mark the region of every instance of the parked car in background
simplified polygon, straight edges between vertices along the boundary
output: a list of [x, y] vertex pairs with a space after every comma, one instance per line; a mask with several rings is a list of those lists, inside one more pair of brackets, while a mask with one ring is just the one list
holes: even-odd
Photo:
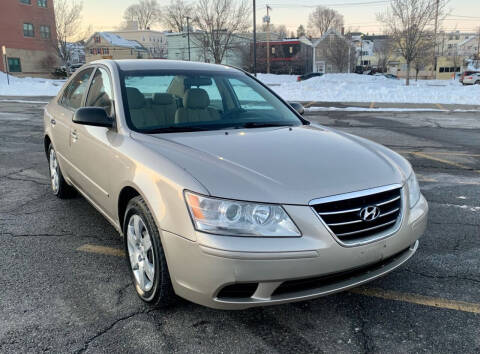
[[122, 235], [129, 272], [138, 296], [151, 305], [166, 306], [175, 294], [202, 305], [223, 309], [239, 309], [311, 299], [341, 291], [376, 279], [398, 268], [414, 255], [427, 224], [428, 206], [409, 161], [393, 151], [366, 139], [310, 123], [297, 112], [303, 108], [299, 103], [290, 105], [248, 73], [226, 66], [180, 61], [144, 60], [103, 60], [87, 64], [74, 74], [55, 98], [46, 106], [44, 116], [44, 144], [49, 166], [52, 192], [59, 198], [66, 198], [78, 190]]
[[298, 76], [297, 79], [298, 82], [303, 81], [310, 79], [314, 77], [320, 77], [324, 75], [325, 74], [321, 73], [315, 72], [317, 73], [311, 73]]
[[480, 85], [480, 73], [478, 72], [467, 72], [463, 77], [462, 83], [464, 84], [462, 85]]

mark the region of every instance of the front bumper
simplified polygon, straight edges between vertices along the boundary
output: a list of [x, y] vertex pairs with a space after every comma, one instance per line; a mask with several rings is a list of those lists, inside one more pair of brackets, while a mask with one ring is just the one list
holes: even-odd
[[[299, 238], [256, 238], [219, 236], [197, 233], [195, 242], [163, 230], [162, 237], [173, 286], [177, 295], [204, 306], [221, 309], [241, 309], [311, 299], [341, 291], [367, 282], [382, 276], [395, 269], [411, 258], [418, 248], [418, 240], [425, 230], [427, 222], [428, 205], [423, 196], [414, 208], [405, 211], [403, 222], [398, 231], [389, 237], [372, 243], [355, 247], [346, 247], [339, 244], [316, 216], [310, 207], [298, 206], [285, 206], [287, 211], [302, 231], [303, 236]], [[253, 284], [252, 293], [244, 297], [236, 297], [223, 296], [222, 290], [233, 284]]]

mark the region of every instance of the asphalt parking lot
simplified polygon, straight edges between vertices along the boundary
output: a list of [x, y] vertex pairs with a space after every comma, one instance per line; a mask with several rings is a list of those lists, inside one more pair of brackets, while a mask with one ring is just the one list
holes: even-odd
[[411, 161], [419, 177], [423, 192], [430, 204], [429, 225], [416, 255], [403, 267], [365, 287], [307, 302], [233, 312], [212, 310], [183, 301], [166, 310], [152, 310], [141, 303], [132, 287], [125, 261], [121, 256], [122, 243], [117, 233], [103, 217], [81, 197], [69, 200], [58, 200], [51, 194], [42, 138], [42, 110], [44, 98], [29, 99], [25, 102], [0, 99], [0, 352], [190, 352], [207, 353], [320, 352], [391, 353], [418, 352], [441, 353], [480, 353], [480, 112], [357, 112], [327, 111], [307, 113], [307, 119], [377, 141], [401, 153]]

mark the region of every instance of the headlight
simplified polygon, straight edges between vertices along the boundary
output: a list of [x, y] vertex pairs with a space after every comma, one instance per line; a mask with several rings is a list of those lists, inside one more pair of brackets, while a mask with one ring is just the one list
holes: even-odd
[[420, 198], [420, 188], [415, 174], [412, 170], [412, 172], [410, 176], [407, 181], [409, 196], [409, 204], [410, 208], [413, 208], [416, 204]]
[[206, 197], [194, 194], [190, 192], [185, 192], [185, 198], [196, 230], [204, 232], [222, 235], [239, 236], [282, 237], [290, 237], [301, 236], [301, 234], [296, 226], [282, 207], [277, 205], [252, 203]]

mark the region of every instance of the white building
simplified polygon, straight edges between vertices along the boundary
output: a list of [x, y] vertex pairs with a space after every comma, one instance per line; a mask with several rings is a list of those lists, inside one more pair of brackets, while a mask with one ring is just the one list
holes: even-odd
[[[189, 60], [189, 55], [191, 61], [214, 63], [214, 58], [203, 47], [201, 43], [204, 35], [202, 32], [191, 32], [188, 36], [187, 33], [166, 33], [167, 38], [168, 52], [167, 58], [171, 60]], [[242, 67], [250, 55], [250, 39], [237, 35], [233, 35], [228, 49], [227, 49], [221, 64]], [[188, 38], [190, 36], [190, 45], [189, 47]]]

